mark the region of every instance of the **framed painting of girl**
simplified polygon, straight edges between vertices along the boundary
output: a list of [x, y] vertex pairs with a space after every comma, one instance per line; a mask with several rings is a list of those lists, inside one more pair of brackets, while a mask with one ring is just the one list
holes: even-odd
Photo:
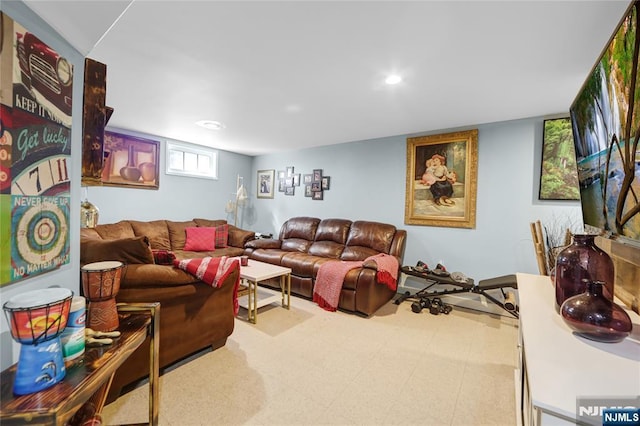
[[477, 185], [477, 157], [478, 131], [474, 130], [443, 134], [407, 138], [407, 167], [405, 209], [405, 224], [469, 228], [475, 228]]

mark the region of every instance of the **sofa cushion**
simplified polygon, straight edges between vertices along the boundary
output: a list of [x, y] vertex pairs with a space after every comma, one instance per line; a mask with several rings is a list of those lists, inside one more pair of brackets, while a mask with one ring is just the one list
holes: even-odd
[[312, 242], [315, 238], [316, 232], [321, 219], [309, 217], [296, 217], [288, 220], [282, 227], [279, 240], [296, 239], [306, 240]]
[[283, 250], [277, 249], [255, 249], [251, 254], [251, 259], [263, 262], [279, 265], [281, 264], [282, 257], [289, 252]]
[[249, 231], [236, 227], [230, 224], [228, 227], [229, 230], [228, 245], [239, 248], [244, 248], [245, 244], [249, 241], [255, 239], [255, 234], [253, 231]]
[[286, 267], [292, 269], [292, 274], [301, 277], [306, 277], [315, 278], [319, 267], [316, 267], [317, 262], [321, 264], [331, 260], [337, 260], [318, 256], [314, 256], [304, 253], [290, 252], [281, 257], [280, 266]]
[[81, 228], [80, 237], [81, 241], [83, 240], [90, 239], [94, 239], [101, 240], [102, 238], [94, 228]]
[[176, 256], [177, 259], [184, 259], [199, 258], [208, 256], [215, 257], [227, 256], [231, 257], [240, 256], [244, 254], [244, 249], [230, 246], [226, 248], [216, 249], [213, 251], [199, 251], [201, 252], [178, 250], [173, 252]]
[[82, 242], [80, 261], [82, 265], [103, 261], [119, 261], [128, 264], [154, 264], [154, 258], [146, 237], [134, 237], [130, 238], [126, 238], [107, 240], [101, 240], [87, 239]]
[[172, 265], [174, 260], [176, 259], [176, 255], [173, 251], [165, 250], [151, 250], [154, 258], [154, 263], [160, 265]]
[[216, 227], [185, 227], [186, 235], [186, 240], [184, 248], [184, 251], [195, 251], [193, 252], [211, 251], [215, 251], [216, 231]]
[[224, 224], [215, 227], [216, 232], [215, 237], [215, 248], [226, 248], [228, 245], [229, 232], [229, 228], [228, 224]]
[[[216, 228], [216, 235], [215, 248], [226, 248], [229, 244], [234, 245], [229, 241], [230, 233], [230, 228], [225, 220], [213, 220], [198, 218], [193, 219], [197, 226], [202, 227], [212, 227]], [[241, 247], [242, 245], [237, 246]]]
[[110, 224], [98, 225], [93, 229], [104, 239], [118, 239], [122, 238], [135, 237], [136, 235], [131, 225], [128, 221], [121, 221], [116, 223]]
[[287, 251], [295, 251], [304, 253], [308, 252], [310, 246], [313, 242], [305, 239], [295, 238], [291, 238], [289, 239], [283, 240], [281, 245], [281, 249]]
[[226, 220], [214, 220], [199, 218], [194, 218], [193, 220], [196, 224], [197, 226], [204, 227], [216, 227], [227, 223]]
[[332, 241], [343, 245], [346, 243], [352, 223], [352, 221], [343, 219], [323, 219], [318, 225], [315, 237], [315, 241]]
[[126, 267], [121, 284], [121, 289], [132, 288], [142, 288], [147, 287], [151, 288], [164, 287], [172, 287], [201, 282], [197, 278], [190, 274], [171, 265], [133, 264]]
[[309, 248], [308, 253], [311, 255], [324, 257], [338, 259], [341, 255], [344, 249], [344, 245], [337, 243], [333, 241], [315, 241]]
[[195, 227], [198, 225], [193, 221], [186, 221], [176, 222], [167, 220], [166, 223], [169, 235], [171, 250], [183, 250], [186, 240], [186, 233], [185, 229], [188, 227]]
[[171, 250], [168, 228], [165, 220], [158, 220], [145, 222], [129, 220], [136, 236], [148, 236], [150, 243], [152, 249], [160, 249]]
[[396, 230], [395, 226], [376, 222], [357, 221], [352, 224], [347, 240], [345, 249], [341, 256], [341, 260], [362, 260], [366, 257], [380, 253], [389, 253]]
[[309, 248], [307, 253], [317, 256], [333, 258], [339, 258], [343, 251], [352, 221], [341, 219], [324, 219], [319, 224], [315, 236], [315, 240]]
[[274, 239], [257, 239], [246, 242], [245, 248], [260, 249], [280, 249], [281, 245], [281, 241]]

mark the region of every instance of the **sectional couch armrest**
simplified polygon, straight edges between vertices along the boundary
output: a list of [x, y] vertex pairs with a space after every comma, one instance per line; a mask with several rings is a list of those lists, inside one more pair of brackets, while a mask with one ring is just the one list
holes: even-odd
[[233, 247], [244, 248], [247, 243], [248, 242], [255, 239], [255, 234], [253, 231], [249, 231], [241, 229], [230, 224], [229, 226], [228, 244]]
[[[370, 269], [376, 271], [378, 270], [378, 266], [376, 262], [372, 260], [368, 260], [363, 263], [362, 267], [366, 269]], [[400, 261], [396, 256], [396, 259], [398, 259], [399, 264], [399, 268], [401, 264]]]
[[276, 239], [256, 239], [246, 243], [245, 247], [255, 249], [277, 249], [281, 248], [281, 241]]
[[368, 260], [363, 263], [362, 267], [367, 269], [371, 269], [377, 271], [377, 264], [376, 262], [371, 260]]

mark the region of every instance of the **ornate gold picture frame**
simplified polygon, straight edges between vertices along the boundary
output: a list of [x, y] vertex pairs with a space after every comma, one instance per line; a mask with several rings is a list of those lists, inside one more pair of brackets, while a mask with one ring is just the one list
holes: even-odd
[[407, 164], [405, 210], [405, 224], [467, 228], [475, 228], [477, 189], [477, 170], [478, 130], [474, 130], [435, 135], [407, 138]]

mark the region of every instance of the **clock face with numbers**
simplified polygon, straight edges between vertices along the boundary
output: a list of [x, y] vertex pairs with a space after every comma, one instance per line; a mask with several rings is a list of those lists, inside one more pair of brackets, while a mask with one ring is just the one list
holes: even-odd
[[55, 155], [47, 158], [31, 165], [25, 169], [17, 176], [13, 178], [11, 194], [15, 195], [55, 195], [64, 192], [69, 192], [69, 175], [67, 167], [69, 157], [66, 155]]

